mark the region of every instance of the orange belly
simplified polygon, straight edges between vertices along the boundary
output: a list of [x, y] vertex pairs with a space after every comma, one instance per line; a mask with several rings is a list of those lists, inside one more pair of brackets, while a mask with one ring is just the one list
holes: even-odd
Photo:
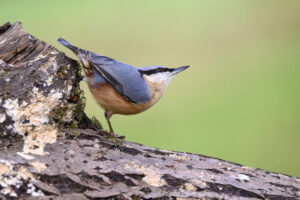
[[109, 111], [113, 114], [122, 114], [127, 115], [136, 114], [144, 111], [151, 107], [159, 98], [158, 98], [154, 95], [151, 100], [145, 103], [139, 103], [137, 104], [129, 102], [122, 96], [114, 90], [110, 84], [106, 83], [101, 83], [103, 84], [91, 85], [89, 83], [89, 87], [97, 102], [104, 110]]

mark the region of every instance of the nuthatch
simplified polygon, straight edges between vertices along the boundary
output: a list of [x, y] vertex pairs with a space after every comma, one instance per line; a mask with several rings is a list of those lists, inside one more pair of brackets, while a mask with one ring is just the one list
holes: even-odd
[[188, 68], [190, 66], [184, 66], [177, 68], [169, 68], [162, 66], [150, 66], [137, 68], [128, 64], [122, 63], [114, 59], [90, 52], [74, 46], [62, 38], [58, 38], [58, 42], [65, 46], [75, 53], [82, 63], [85, 74], [85, 78], [88, 84], [90, 90], [97, 102], [105, 111], [105, 117], [108, 123], [111, 135], [115, 135], [110, 122], [110, 119], [113, 114], [120, 114], [127, 115], [140, 113], [148, 109], [156, 103], [162, 96], [169, 83], [170, 83], [174, 75]]

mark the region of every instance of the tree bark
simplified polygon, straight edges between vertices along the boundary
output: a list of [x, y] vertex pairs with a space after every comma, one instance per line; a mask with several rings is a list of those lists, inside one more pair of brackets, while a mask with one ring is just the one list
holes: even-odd
[[165, 198], [232, 199], [300, 199], [300, 179], [298, 178], [249, 167], [210, 157], [195, 154], [162, 150], [110, 137], [103, 133], [100, 126], [84, 114], [84, 98], [79, 88], [80, 70], [78, 63], [48, 44], [37, 39], [24, 31], [19, 21], [12, 26], [8, 23], [0, 27], [0, 198], [5, 199], [135, 199]]

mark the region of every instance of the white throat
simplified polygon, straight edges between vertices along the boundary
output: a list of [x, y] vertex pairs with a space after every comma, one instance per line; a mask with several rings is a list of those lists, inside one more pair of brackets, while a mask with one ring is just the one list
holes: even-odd
[[147, 77], [151, 82], [161, 84], [162, 88], [161, 89], [165, 90], [168, 85], [169, 85], [172, 80], [173, 77], [171, 73], [169, 72], [161, 72], [163, 73], [159, 73], [148, 75]]

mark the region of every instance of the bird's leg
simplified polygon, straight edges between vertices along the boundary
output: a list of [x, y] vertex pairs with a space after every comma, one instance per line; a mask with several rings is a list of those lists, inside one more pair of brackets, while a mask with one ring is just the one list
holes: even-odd
[[108, 111], [105, 111], [105, 117], [109, 126], [109, 135], [114, 136], [114, 132], [110, 121], [110, 117], [112, 116], [112, 113]]
[[112, 127], [110, 120], [111, 117], [113, 113], [109, 111], [105, 111], [105, 117], [107, 121], [109, 126], [109, 130], [108, 134], [112, 137], [121, 139], [125, 139], [125, 136], [123, 136], [115, 135], [115, 134]]

